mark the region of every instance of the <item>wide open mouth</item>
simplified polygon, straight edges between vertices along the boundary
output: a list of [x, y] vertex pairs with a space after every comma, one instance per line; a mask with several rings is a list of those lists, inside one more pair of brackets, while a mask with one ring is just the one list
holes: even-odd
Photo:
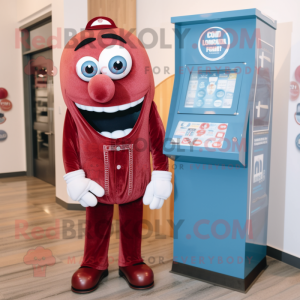
[[106, 137], [113, 139], [121, 138], [129, 134], [133, 128], [137, 121], [143, 104], [144, 97], [136, 101], [126, 104], [118, 106], [104, 107], [99, 107], [87, 106], [75, 103], [79, 110], [82, 115], [86, 120], [97, 132]]

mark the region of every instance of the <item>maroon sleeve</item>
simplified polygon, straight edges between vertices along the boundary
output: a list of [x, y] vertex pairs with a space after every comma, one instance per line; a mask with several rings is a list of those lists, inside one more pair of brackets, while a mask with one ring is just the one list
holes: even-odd
[[150, 148], [150, 149], [152, 156], [153, 166], [153, 170], [162, 171], [168, 171], [168, 157], [163, 154], [163, 146], [165, 134], [164, 126], [157, 110], [157, 106], [153, 101], [152, 103], [149, 121]]
[[67, 173], [81, 169], [80, 161], [79, 148], [77, 130], [75, 123], [69, 111], [70, 110], [67, 110], [65, 118], [63, 136], [63, 156], [64, 166], [66, 173]]

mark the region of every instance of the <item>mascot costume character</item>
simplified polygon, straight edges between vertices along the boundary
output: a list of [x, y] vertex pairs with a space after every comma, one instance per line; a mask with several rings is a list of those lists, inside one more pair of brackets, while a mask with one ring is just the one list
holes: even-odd
[[[143, 203], [153, 209], [159, 209], [170, 195], [172, 190], [171, 177], [172, 173], [168, 171], [168, 158], [163, 154], [164, 128], [153, 99], [154, 95], [154, 82], [151, 65], [146, 51], [139, 39], [126, 30], [118, 28], [110, 18], [98, 17], [89, 21], [85, 29], [72, 38], [65, 47], [61, 59], [60, 72], [62, 93], [67, 107], [63, 135], [63, 157], [66, 174], [64, 178], [66, 182], [69, 197], [86, 208], [86, 230], [84, 255], [81, 267], [72, 276], [72, 291], [76, 293], [87, 293], [95, 290], [103, 278], [108, 277], [108, 252], [114, 203], [119, 205], [120, 236], [119, 257], [119, 275], [125, 279], [132, 289], [147, 289], [154, 286], [153, 270], [143, 262], [141, 255], [141, 246]], [[150, 160], [150, 151], [152, 155], [153, 171], [151, 175]]]

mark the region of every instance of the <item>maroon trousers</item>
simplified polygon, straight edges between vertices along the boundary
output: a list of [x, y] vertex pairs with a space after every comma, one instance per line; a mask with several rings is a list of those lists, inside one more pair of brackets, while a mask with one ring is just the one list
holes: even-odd
[[[108, 268], [108, 255], [109, 243], [111, 232], [111, 227], [113, 215], [113, 205], [98, 203], [96, 207], [90, 207], [86, 208], [86, 230], [84, 256], [82, 266], [88, 266], [100, 270], [104, 270]], [[143, 261], [141, 254], [142, 219], [143, 215], [143, 206], [142, 197], [138, 199], [138, 200], [124, 204], [119, 205], [120, 236], [119, 257], [119, 266], [124, 267], [132, 265]]]

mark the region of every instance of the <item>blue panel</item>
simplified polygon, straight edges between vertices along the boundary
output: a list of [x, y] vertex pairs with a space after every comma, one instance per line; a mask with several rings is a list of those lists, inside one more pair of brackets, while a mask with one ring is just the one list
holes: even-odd
[[[228, 167], [201, 165], [186, 163], [176, 162], [175, 181], [174, 224], [179, 224], [180, 220], [184, 220], [178, 231], [178, 238], [174, 237], [174, 259], [179, 262], [224, 274], [244, 279], [245, 239], [245, 235], [241, 237], [239, 233], [234, 237], [234, 233], [237, 228], [238, 223], [243, 230], [246, 223], [247, 183], [247, 169], [228, 168]], [[216, 233], [222, 236], [217, 238], [213, 229], [214, 222], [218, 222], [228, 224], [229, 228], [228, 235], [224, 240], [222, 235], [226, 232], [225, 225], [219, 224], [216, 228]], [[201, 224], [197, 230], [197, 222], [202, 220], [207, 220], [210, 224]], [[194, 231], [196, 230], [208, 237], [197, 237]], [[203, 257], [204, 263], [199, 261]], [[222, 258], [223, 264], [219, 259]], [[211, 263], [212, 256], [214, 258]]]
[[232, 20], [239, 20], [244, 19], [251, 18], [255, 19], [256, 17], [275, 29], [277, 28], [277, 21], [266, 15], [257, 9], [247, 9], [243, 10], [229, 11], [224, 12], [210, 13], [193, 15], [174, 17], [170, 18], [172, 23], [176, 23], [180, 25], [187, 25], [213, 22], [214, 24], [218, 19], [218, 21], [223, 20], [221, 21]]
[[[251, 222], [253, 234], [253, 239], [247, 239], [246, 248], [246, 257], [251, 258], [254, 264], [259, 262], [266, 254], [269, 190], [270, 167], [272, 116], [273, 84], [274, 70], [274, 54], [275, 36], [274, 31], [263, 22], [258, 20], [256, 25], [260, 33], [259, 45], [256, 50], [255, 58], [256, 68], [259, 71], [253, 83], [253, 89], [249, 99], [250, 114], [249, 151], [249, 165], [248, 188], [247, 215], [247, 219]], [[245, 273], [245, 277], [253, 270], [252, 266], [246, 263]]]

